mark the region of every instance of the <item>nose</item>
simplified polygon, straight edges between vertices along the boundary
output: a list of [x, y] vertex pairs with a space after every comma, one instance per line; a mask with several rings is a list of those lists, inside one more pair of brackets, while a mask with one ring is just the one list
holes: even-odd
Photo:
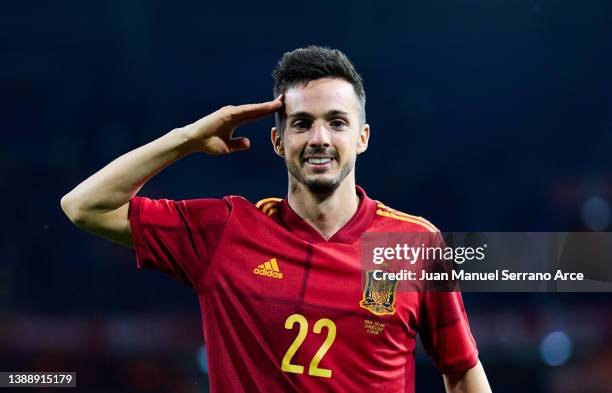
[[313, 124], [310, 135], [309, 144], [311, 146], [330, 146], [330, 135], [329, 131], [326, 126], [322, 122], [317, 124]]

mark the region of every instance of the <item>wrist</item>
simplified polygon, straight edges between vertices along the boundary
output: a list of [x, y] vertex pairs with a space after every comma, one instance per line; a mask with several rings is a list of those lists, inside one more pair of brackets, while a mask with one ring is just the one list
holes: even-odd
[[199, 142], [191, 137], [186, 127], [182, 127], [171, 130], [168, 135], [174, 139], [174, 144], [176, 145], [176, 149], [183, 155], [191, 154], [199, 151]]

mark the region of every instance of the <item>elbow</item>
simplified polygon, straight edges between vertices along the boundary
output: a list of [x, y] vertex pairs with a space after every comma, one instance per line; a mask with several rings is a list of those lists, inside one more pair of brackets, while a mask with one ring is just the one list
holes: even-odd
[[83, 227], [86, 222], [85, 215], [81, 209], [77, 201], [68, 193], [61, 198], [60, 203], [61, 208], [64, 213], [70, 220], [74, 224], [78, 227]]

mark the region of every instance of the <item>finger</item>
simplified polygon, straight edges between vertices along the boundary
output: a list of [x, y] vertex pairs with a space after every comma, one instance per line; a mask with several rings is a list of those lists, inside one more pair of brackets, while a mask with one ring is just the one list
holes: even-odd
[[275, 99], [275, 100], [262, 103], [250, 104], [241, 105], [237, 107], [237, 111], [239, 115], [248, 116], [248, 117], [255, 116], [266, 115], [270, 114], [274, 112], [283, 106], [283, 101], [279, 98]]
[[250, 148], [250, 141], [248, 138], [244, 137], [241, 137], [237, 138], [233, 138], [229, 140], [228, 145], [229, 148], [231, 152], [234, 152], [246, 150]]
[[257, 120], [268, 116], [272, 114], [284, 106], [283, 99], [282, 100], [283, 95], [281, 95], [274, 100], [262, 103], [240, 105], [235, 108], [234, 118], [239, 122], [248, 122]]

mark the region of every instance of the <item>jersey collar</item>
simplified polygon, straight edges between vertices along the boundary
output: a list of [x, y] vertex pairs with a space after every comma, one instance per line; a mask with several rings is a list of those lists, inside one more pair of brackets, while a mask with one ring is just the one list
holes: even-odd
[[357, 211], [349, 221], [328, 240], [325, 240], [323, 236], [311, 225], [297, 214], [290, 206], [287, 198], [283, 199], [280, 210], [280, 220], [282, 225], [297, 236], [310, 243], [319, 243], [323, 242], [336, 243], [352, 244], [360, 238], [361, 234], [367, 230], [371, 225], [375, 216], [376, 208], [376, 202], [368, 197], [365, 192], [360, 186], [356, 186], [356, 192], [359, 197], [359, 205]]

